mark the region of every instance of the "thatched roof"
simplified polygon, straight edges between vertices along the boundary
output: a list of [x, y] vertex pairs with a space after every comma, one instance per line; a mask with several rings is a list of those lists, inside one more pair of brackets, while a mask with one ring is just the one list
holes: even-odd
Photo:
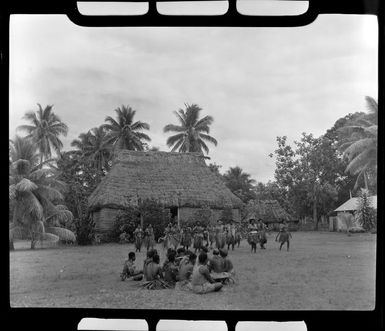
[[245, 208], [246, 211], [244, 220], [249, 221], [247, 220], [253, 219], [257, 220], [260, 218], [266, 223], [274, 223], [279, 222], [283, 220], [290, 221], [294, 221], [293, 217], [281, 207], [277, 200], [250, 200], [247, 204]]
[[137, 205], [141, 201], [148, 199], [158, 201], [166, 207], [201, 207], [206, 205], [212, 208], [223, 208], [227, 207], [240, 208], [243, 202], [227, 188], [221, 178], [209, 169], [205, 162], [202, 154], [194, 153], [184, 153], [151, 151], [143, 152], [126, 150], [119, 152], [115, 158], [112, 168], [89, 198], [89, 210], [96, 210], [104, 207], [117, 208], [122, 208], [132, 205]]

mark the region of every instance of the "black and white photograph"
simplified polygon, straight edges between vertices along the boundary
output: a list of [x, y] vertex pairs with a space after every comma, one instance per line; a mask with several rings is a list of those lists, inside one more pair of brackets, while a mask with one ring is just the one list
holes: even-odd
[[[321, 14], [311, 24], [294, 27], [143, 26], [127, 27], [88, 27], [76, 25], [64, 14], [15, 14], [10, 16], [9, 57], [9, 292], [11, 308], [34, 307], [175, 310], [271, 311], [275, 310], [338, 311], [372, 311], [376, 302], [378, 85], [378, 21], [375, 15]], [[239, 2], [247, 12], [255, 1], [245, 0]], [[192, 325], [191, 330], [214, 329], [207, 324], [205, 328]], [[238, 331], [256, 330], [245, 323]], [[166, 322], [162, 330], [171, 330]]]

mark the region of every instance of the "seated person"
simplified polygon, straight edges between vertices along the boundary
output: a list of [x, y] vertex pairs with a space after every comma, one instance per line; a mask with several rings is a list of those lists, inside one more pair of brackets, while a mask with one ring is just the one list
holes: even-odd
[[151, 281], [156, 279], [163, 278], [162, 269], [159, 264], [160, 260], [160, 258], [158, 254], [154, 254], [152, 258], [152, 261], [147, 264], [146, 275], [145, 273], [145, 278], [147, 281]]
[[214, 249], [213, 253], [213, 257], [209, 260], [209, 266], [210, 272], [212, 272], [219, 273], [224, 271], [223, 268], [223, 258], [219, 255], [219, 251], [218, 249]]
[[139, 270], [136, 270], [134, 263], [136, 259], [136, 257], [134, 252], [130, 252], [128, 255], [128, 260], [125, 261], [121, 275], [120, 274], [122, 282], [123, 281], [127, 278], [133, 277], [133, 280], [142, 280], [143, 276], [143, 271]]
[[151, 249], [147, 252], [147, 256], [145, 260], [144, 259], [143, 268], [144, 279], [147, 280], [148, 276], [147, 269], [148, 271], [148, 266], [152, 261], [153, 263], [153, 256], [155, 255], [155, 251], [152, 249]]
[[178, 266], [185, 255], [185, 249], [183, 247], [179, 247], [181, 248], [178, 248], [176, 252], [175, 262]]
[[168, 257], [168, 260], [166, 260], [163, 266], [164, 278], [164, 279], [169, 285], [174, 286], [177, 280], [178, 270], [178, 268], [175, 263], [175, 255], [174, 253], [170, 253]]
[[196, 258], [197, 258], [196, 254], [192, 253], [193, 254], [189, 255], [187, 263], [185, 263], [179, 267], [178, 280], [181, 281], [189, 281], [190, 277], [192, 274], [194, 266], [196, 262]]
[[229, 275], [235, 275], [235, 271], [233, 265], [233, 264], [229, 258], [227, 257], [228, 255], [228, 253], [226, 249], [221, 249], [219, 252], [219, 253], [223, 260], [223, 271], [229, 273], [231, 274]]
[[219, 291], [223, 287], [222, 283], [214, 281], [210, 275], [209, 270], [207, 266], [208, 258], [206, 252], [200, 252], [198, 259], [198, 264], [194, 267], [191, 278], [191, 288], [194, 293], [203, 294], [215, 291]]

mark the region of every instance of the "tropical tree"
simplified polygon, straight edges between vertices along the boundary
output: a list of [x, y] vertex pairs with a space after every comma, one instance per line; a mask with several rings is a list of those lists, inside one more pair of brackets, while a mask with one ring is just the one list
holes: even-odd
[[36, 144], [40, 154], [40, 164], [42, 165], [44, 159], [48, 159], [52, 157], [53, 151], [58, 152], [63, 148], [63, 144], [59, 138], [60, 135], [66, 136], [68, 131], [67, 125], [61, 121], [61, 119], [52, 111], [53, 105], [48, 105], [43, 109], [39, 103], [37, 112], [30, 111], [25, 114], [24, 118], [32, 124], [26, 125], [21, 125], [16, 129], [28, 132], [27, 138], [31, 138], [34, 144]]
[[55, 205], [54, 202], [61, 201], [63, 197], [60, 191], [65, 189], [65, 184], [55, 178], [51, 168], [41, 168], [39, 161], [39, 156], [36, 150], [37, 146], [30, 139], [17, 136], [10, 143], [9, 191], [9, 202], [13, 209], [12, 221], [10, 225], [9, 237], [10, 241], [10, 248], [13, 248], [13, 240], [27, 235], [31, 240], [31, 248], [34, 249], [37, 241], [42, 240], [59, 241], [57, 240], [75, 241], [75, 236], [72, 231], [61, 227], [72, 220], [72, 213], [63, 205]]
[[244, 202], [245, 202], [256, 197], [254, 190], [253, 184], [255, 183], [255, 180], [251, 178], [251, 175], [245, 172], [238, 166], [234, 167], [230, 167], [229, 169], [223, 176], [226, 186], [236, 195]]
[[176, 132], [176, 134], [171, 136], [167, 139], [167, 145], [173, 149], [170, 151], [189, 152], [196, 152], [203, 153], [202, 150], [207, 154], [209, 153], [209, 149], [205, 142], [209, 142], [217, 146], [217, 140], [209, 135], [210, 131], [210, 126], [213, 122], [213, 116], [206, 116], [200, 119], [199, 116], [202, 109], [198, 105], [194, 104], [191, 105], [185, 104], [185, 110], [181, 109], [174, 112], [180, 124], [179, 125], [169, 124], [164, 127], [164, 132]]
[[344, 126], [339, 129], [341, 136], [340, 148], [343, 152], [343, 156], [347, 158], [348, 164], [346, 171], [354, 175], [357, 175], [357, 178], [354, 189], [358, 187], [360, 182], [364, 181], [366, 189], [368, 189], [368, 175], [372, 180], [376, 181], [377, 165], [377, 148], [378, 126], [378, 104], [372, 97], [366, 96], [366, 102], [368, 110], [368, 113], [361, 115], [353, 121]]
[[110, 167], [111, 153], [111, 145], [107, 141], [106, 137], [107, 137], [105, 128], [101, 126], [92, 129], [86, 133], [80, 133], [79, 138], [72, 141], [71, 146], [75, 147], [83, 157], [87, 158], [90, 161], [91, 165], [101, 172], [107, 171]]
[[144, 141], [151, 141], [149, 136], [141, 131], [150, 129], [149, 124], [139, 121], [134, 122], [134, 117], [137, 112], [130, 107], [123, 105], [115, 110], [116, 116], [116, 120], [108, 115], [105, 119], [106, 124], [102, 127], [107, 131], [106, 143], [112, 145], [114, 150], [118, 150], [122, 149], [144, 151]]

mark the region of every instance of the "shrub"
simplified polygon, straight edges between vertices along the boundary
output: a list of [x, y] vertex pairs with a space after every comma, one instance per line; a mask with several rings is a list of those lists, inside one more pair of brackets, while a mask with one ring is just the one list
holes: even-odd
[[370, 206], [369, 197], [369, 192], [366, 190], [362, 189], [359, 196], [359, 200], [358, 219], [359, 222], [365, 231], [370, 231], [376, 227], [377, 220], [376, 217], [376, 213], [375, 209]]
[[131, 240], [133, 233], [137, 225], [140, 224], [139, 210], [135, 207], [131, 207], [119, 212], [114, 222], [113, 226], [111, 230], [108, 234], [106, 240], [116, 242], [126, 242]]
[[78, 245], [89, 245], [93, 243], [95, 235], [94, 228], [95, 230], [95, 226], [94, 222], [89, 214], [87, 214], [80, 218], [75, 218], [73, 221], [73, 227], [74, 225], [77, 241]]

